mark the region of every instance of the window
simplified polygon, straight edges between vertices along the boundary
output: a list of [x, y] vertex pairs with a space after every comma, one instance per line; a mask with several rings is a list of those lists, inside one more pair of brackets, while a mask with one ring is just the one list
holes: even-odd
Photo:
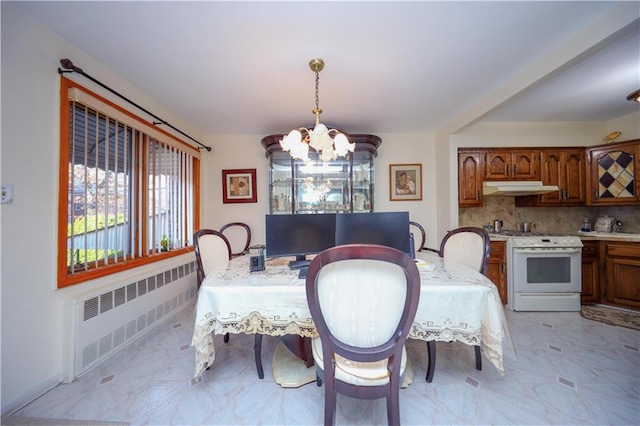
[[61, 87], [61, 142], [58, 279], [58, 287], [63, 287], [186, 252], [196, 227], [197, 184], [199, 176], [199, 153], [197, 149], [94, 93], [63, 77]]

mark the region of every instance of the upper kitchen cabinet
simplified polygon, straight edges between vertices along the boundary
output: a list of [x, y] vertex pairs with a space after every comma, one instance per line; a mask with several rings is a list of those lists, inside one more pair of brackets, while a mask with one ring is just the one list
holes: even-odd
[[482, 206], [483, 162], [482, 163], [483, 156], [482, 152], [478, 150], [469, 151], [463, 150], [458, 150], [458, 194], [460, 207], [478, 207]]
[[311, 160], [307, 162], [292, 159], [289, 152], [282, 151], [279, 142], [284, 135], [272, 135], [264, 137], [261, 142], [266, 151], [265, 155], [269, 161], [269, 210], [271, 214], [337, 213], [346, 212], [372, 212], [374, 208], [374, 162], [381, 139], [375, 135], [352, 134], [347, 137], [356, 144], [355, 151], [346, 157], [326, 162], [321, 161], [317, 152], [310, 150], [309, 155]]
[[640, 163], [640, 140], [615, 143], [587, 148], [587, 159], [588, 163], [587, 172], [587, 205], [640, 205], [640, 181], [639, 177]]
[[517, 197], [516, 206], [521, 207], [544, 206], [567, 206], [584, 205], [586, 200], [586, 169], [585, 152], [584, 148], [558, 149], [541, 149], [539, 156], [540, 160], [541, 180], [544, 185], [558, 186], [559, 190], [544, 194], [525, 197]]
[[489, 181], [516, 180], [531, 180], [535, 181], [540, 180], [540, 171], [537, 150], [513, 149], [489, 149], [485, 151], [484, 160], [484, 165], [485, 171], [484, 176], [484, 180]]

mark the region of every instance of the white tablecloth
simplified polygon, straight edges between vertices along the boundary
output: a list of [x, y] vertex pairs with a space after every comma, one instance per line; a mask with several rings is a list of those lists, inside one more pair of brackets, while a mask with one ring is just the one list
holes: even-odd
[[[212, 271], [205, 279], [199, 291], [194, 333], [192, 343], [196, 350], [195, 377], [199, 377], [215, 358], [215, 351], [212, 334], [239, 333], [259, 333], [277, 336], [295, 334], [306, 337], [318, 336], [307, 305], [304, 279], [298, 279], [298, 270], [289, 270], [286, 259], [273, 259], [266, 262], [266, 270], [250, 273], [249, 268], [249, 256], [233, 258], [225, 270]], [[421, 270], [421, 294], [417, 313], [409, 337], [426, 341], [460, 341], [469, 345], [480, 345], [486, 358], [503, 374], [503, 343], [513, 352], [513, 348], [498, 291], [494, 284], [481, 274], [463, 265], [452, 262], [445, 262], [434, 253], [418, 253], [417, 257], [427, 261], [434, 269], [427, 271]]]

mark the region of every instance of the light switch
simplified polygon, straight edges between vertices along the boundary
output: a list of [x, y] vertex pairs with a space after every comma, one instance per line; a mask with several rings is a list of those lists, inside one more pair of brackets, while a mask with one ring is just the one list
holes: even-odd
[[0, 204], [11, 204], [13, 203], [14, 191], [13, 185], [2, 185], [1, 188], [1, 197]]

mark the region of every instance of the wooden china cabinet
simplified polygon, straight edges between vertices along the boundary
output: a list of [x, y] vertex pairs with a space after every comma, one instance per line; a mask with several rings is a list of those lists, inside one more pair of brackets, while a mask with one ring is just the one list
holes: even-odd
[[282, 150], [279, 142], [284, 135], [278, 134], [264, 137], [261, 142], [265, 150], [265, 155], [269, 160], [269, 214], [302, 214], [356, 212], [374, 212], [374, 160], [377, 155], [377, 149], [382, 141], [378, 136], [365, 134], [348, 134], [349, 141], [356, 144], [354, 152], [335, 160], [324, 162], [319, 159], [319, 154], [312, 149], [309, 153], [310, 161], [306, 162], [292, 159], [289, 153]]

